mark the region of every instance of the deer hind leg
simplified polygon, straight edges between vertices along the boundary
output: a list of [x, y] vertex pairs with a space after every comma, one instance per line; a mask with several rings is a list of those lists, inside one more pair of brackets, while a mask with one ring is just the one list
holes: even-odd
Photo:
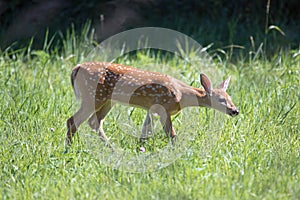
[[145, 119], [143, 124], [141, 138], [140, 136], [140, 141], [142, 141], [146, 139], [147, 138], [152, 135], [152, 130], [153, 130], [152, 128], [153, 126], [151, 113], [148, 111]]
[[81, 105], [80, 109], [72, 116], [67, 120], [67, 128], [66, 141], [65, 141], [67, 145], [70, 145], [72, 143], [72, 139], [79, 126], [90, 116], [93, 111], [93, 109], [89, 106], [83, 102]]
[[167, 137], [171, 137], [172, 141], [173, 145], [174, 144], [175, 136], [176, 138], [176, 133], [172, 125], [172, 123], [170, 114], [165, 111], [164, 111], [160, 113], [159, 114], [160, 118], [160, 122], [164, 130], [164, 133], [165, 131]]
[[89, 118], [88, 123], [91, 128], [96, 131], [98, 131], [98, 133], [100, 137], [104, 142], [108, 143], [108, 139], [103, 129], [103, 122], [105, 117], [111, 109], [113, 106], [114, 105], [110, 102], [106, 102], [99, 110], [93, 113], [93, 115]]

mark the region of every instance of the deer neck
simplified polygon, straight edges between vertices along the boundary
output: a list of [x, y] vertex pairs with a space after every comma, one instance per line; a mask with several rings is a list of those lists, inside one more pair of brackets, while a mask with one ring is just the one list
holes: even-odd
[[180, 105], [183, 109], [185, 107], [200, 106], [208, 106], [209, 102], [208, 101], [207, 95], [204, 89], [187, 86], [187, 87], [182, 88], [182, 97], [180, 101]]

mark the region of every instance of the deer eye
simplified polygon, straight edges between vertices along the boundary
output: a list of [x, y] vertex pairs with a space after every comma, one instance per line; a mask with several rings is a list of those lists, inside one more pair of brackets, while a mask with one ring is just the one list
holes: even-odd
[[226, 99], [224, 98], [220, 98], [219, 101], [221, 103], [226, 103]]

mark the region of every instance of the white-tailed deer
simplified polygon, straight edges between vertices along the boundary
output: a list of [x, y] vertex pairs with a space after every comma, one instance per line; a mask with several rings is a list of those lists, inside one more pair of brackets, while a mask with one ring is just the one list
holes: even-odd
[[203, 89], [192, 87], [170, 76], [155, 72], [146, 71], [127, 66], [112, 63], [98, 62], [88, 62], [76, 66], [73, 70], [71, 76], [71, 81], [74, 92], [77, 98], [81, 98], [81, 107], [74, 115], [67, 120], [67, 129], [68, 127], [66, 142], [71, 143], [74, 134], [79, 126], [88, 118], [88, 122], [91, 128], [97, 130], [100, 136], [104, 141], [108, 141], [103, 129], [103, 120], [115, 103], [120, 103], [147, 110], [147, 115], [143, 125], [141, 138], [145, 137], [151, 130], [151, 114], [156, 112], [160, 117], [160, 121], [167, 136], [174, 138], [176, 134], [172, 126], [171, 115], [178, 113], [181, 109], [191, 106], [199, 106], [213, 108], [234, 117], [240, 113], [233, 103], [230, 97], [226, 92], [230, 79], [230, 77], [224, 81], [214, 90], [209, 79], [205, 74], [200, 74], [200, 79]]

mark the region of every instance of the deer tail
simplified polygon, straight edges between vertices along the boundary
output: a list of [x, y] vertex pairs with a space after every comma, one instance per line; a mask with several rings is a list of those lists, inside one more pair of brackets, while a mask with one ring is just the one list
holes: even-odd
[[80, 100], [80, 92], [78, 87], [75, 81], [77, 74], [80, 68], [80, 66], [76, 66], [72, 71], [71, 76], [71, 82], [73, 90], [77, 100]]

